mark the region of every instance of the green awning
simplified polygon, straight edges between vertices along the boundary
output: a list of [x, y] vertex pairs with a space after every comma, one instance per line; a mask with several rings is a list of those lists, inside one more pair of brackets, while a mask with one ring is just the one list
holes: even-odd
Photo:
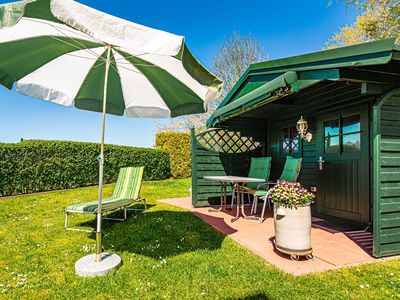
[[[321, 51], [292, 57], [257, 63], [250, 66], [228, 94], [214, 113], [207, 122], [207, 127], [213, 127], [227, 119], [234, 117], [247, 111], [274, 101], [324, 80], [338, 80], [341, 78], [340, 71], [344, 68], [348, 68], [352, 69], [370, 66], [387, 64], [392, 60], [400, 60], [399, 46], [395, 44], [395, 39], [389, 39], [340, 48]], [[350, 80], [345, 75], [342, 80]]]
[[259, 106], [267, 104], [299, 91], [324, 80], [338, 80], [340, 76], [338, 69], [330, 69], [326, 70], [323, 70], [300, 72], [289, 71], [270, 81], [258, 88], [246, 94], [232, 102], [216, 110], [207, 122], [207, 127], [212, 127], [221, 122]]

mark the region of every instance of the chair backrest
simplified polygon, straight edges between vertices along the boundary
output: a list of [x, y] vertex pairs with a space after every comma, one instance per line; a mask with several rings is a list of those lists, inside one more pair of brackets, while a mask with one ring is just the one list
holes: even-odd
[[[248, 177], [252, 178], [263, 179], [267, 181], [268, 181], [270, 176], [271, 164], [272, 158], [270, 157], [261, 157], [259, 158], [251, 158], [250, 171], [249, 169]], [[256, 188], [260, 184], [258, 183], [250, 183], [245, 186], [252, 188]]]
[[126, 199], [137, 199], [139, 196], [142, 180], [144, 168], [143, 166], [141, 167], [129, 167], [121, 168], [119, 174], [118, 179], [114, 188], [113, 197], [117, 198]]
[[283, 171], [279, 179], [282, 180], [286, 180], [290, 182], [295, 182], [297, 179], [299, 175], [301, 168], [302, 162], [302, 158], [295, 158], [288, 156], [287, 156]]

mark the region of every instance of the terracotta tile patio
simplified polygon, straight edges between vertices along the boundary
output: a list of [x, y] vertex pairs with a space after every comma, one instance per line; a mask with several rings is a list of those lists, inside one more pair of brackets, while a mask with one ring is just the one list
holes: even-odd
[[[183, 198], [160, 200], [162, 202], [183, 208], [189, 210], [219, 231], [227, 235], [240, 244], [278, 268], [294, 275], [300, 275], [334, 269], [366, 263], [381, 261], [386, 259], [376, 259], [371, 256], [372, 244], [372, 233], [361, 231], [341, 231], [335, 228], [319, 226], [321, 219], [313, 218], [312, 242], [315, 258], [314, 260], [301, 259], [297, 261], [290, 260], [289, 256], [282, 255], [275, 250], [271, 241], [274, 236], [274, 228], [272, 215], [270, 213], [267, 219], [261, 224], [257, 221], [240, 218], [237, 222], [231, 223], [233, 212], [209, 212], [209, 207], [195, 208], [192, 207], [190, 197]], [[391, 259], [399, 257], [391, 257]]]

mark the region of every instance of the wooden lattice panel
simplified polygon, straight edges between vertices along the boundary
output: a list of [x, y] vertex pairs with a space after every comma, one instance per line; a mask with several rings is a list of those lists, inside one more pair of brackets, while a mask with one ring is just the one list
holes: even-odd
[[230, 153], [242, 153], [252, 151], [260, 147], [261, 147], [261, 143], [253, 139], [252, 137], [242, 136], [240, 132], [226, 131], [222, 129], [211, 129], [198, 134], [196, 136], [197, 143], [206, 149], [217, 152]]

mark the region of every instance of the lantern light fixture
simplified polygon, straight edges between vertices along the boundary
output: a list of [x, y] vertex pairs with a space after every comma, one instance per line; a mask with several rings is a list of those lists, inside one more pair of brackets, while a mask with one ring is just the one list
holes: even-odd
[[313, 136], [312, 135], [310, 132], [307, 132], [308, 128], [308, 122], [301, 116], [300, 120], [297, 121], [297, 125], [296, 127], [300, 137], [306, 141], [309, 142], [311, 141]]

